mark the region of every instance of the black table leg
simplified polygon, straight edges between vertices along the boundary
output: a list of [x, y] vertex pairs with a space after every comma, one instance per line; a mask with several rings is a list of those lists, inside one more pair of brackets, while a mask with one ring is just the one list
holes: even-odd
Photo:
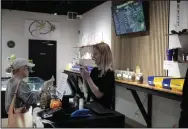
[[137, 106], [138, 106], [140, 111], [141, 111], [142, 116], [143, 116], [146, 123], [147, 123], [147, 127], [150, 128], [152, 127], [152, 118], [151, 120], [152, 116], [152, 95], [148, 94], [148, 115], [138, 95], [136, 91], [134, 90], [129, 89], [131, 92], [136, 102]]
[[152, 127], [152, 95], [150, 94], [148, 94], [148, 106], [147, 104], [148, 110], [148, 121], [149, 119], [147, 127], [150, 128]]

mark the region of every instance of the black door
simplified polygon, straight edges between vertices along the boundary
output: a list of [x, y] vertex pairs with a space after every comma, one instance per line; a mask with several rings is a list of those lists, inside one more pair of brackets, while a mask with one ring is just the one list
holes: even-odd
[[33, 69], [34, 72], [29, 75], [31, 77], [39, 77], [46, 81], [47, 80], [51, 78], [52, 76], [53, 75], [56, 81], [56, 41], [38, 40], [29, 40], [29, 59], [33, 60], [33, 62], [35, 65], [35, 67]]

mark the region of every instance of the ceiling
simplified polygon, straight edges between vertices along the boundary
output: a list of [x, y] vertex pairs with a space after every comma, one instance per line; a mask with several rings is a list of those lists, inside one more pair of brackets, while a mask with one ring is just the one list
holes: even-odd
[[66, 0], [57, 1], [53, 0], [44, 1], [26, 0], [3, 0], [1, 1], [2, 7], [2, 9], [6, 9], [15, 10], [25, 11], [36, 12], [53, 14], [57, 13], [59, 15], [67, 15], [67, 12], [77, 12], [79, 16], [86, 12], [107, 1], [108, 0], [86, 0], [88, 1], [80, 0], [78, 1]]

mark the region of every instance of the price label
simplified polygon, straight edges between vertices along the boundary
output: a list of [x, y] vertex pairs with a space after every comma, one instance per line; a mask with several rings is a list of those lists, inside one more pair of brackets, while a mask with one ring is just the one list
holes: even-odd
[[173, 67], [174, 62], [172, 61], [164, 61], [163, 68], [165, 70], [171, 70]]

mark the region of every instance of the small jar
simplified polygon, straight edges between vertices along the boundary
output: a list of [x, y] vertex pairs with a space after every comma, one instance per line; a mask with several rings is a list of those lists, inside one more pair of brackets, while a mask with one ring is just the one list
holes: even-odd
[[114, 74], [116, 80], [117, 78], [117, 70], [115, 70], [115, 76]]
[[187, 63], [188, 61], [188, 53], [185, 54], [186, 60]]
[[186, 54], [184, 52], [182, 55], [182, 61], [185, 62], [186, 62]]
[[141, 73], [139, 73], [136, 78], [137, 83], [139, 84], [143, 84], [143, 74]]
[[118, 70], [116, 75], [118, 80], [121, 80], [122, 78], [122, 71], [120, 70]]
[[123, 71], [122, 76], [122, 77], [124, 81], [128, 81], [129, 76], [128, 78], [128, 72], [127, 71]]
[[129, 81], [129, 73], [131, 72], [128, 71], [126, 72], [125, 81]]
[[132, 72], [131, 75], [131, 81], [134, 82], [135, 82], [136, 77], [134, 72]]
[[127, 75], [127, 71], [123, 71], [122, 74], [122, 78], [125, 82], [126, 81]]
[[132, 80], [132, 72], [129, 72], [128, 77], [128, 81], [131, 82]]

